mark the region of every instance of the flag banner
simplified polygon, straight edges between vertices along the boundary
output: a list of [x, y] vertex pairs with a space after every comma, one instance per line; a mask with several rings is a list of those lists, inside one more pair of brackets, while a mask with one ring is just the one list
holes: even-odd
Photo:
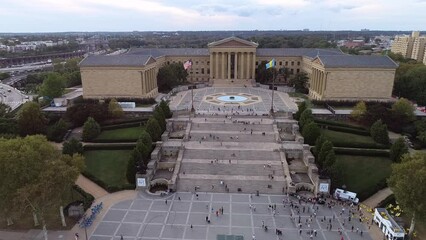
[[274, 67], [275, 67], [276, 64], [275, 59], [272, 59], [271, 61], [266, 64], [266, 69], [268, 69]]
[[186, 61], [183, 65], [183, 66], [185, 70], [190, 69], [192, 66], [192, 60], [190, 60]]

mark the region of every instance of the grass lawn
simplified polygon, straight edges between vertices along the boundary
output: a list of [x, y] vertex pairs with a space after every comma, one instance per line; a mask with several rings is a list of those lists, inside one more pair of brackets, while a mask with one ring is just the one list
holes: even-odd
[[291, 97], [296, 97], [306, 99], [308, 98], [306, 94], [295, 92], [291, 92], [287, 94]]
[[128, 184], [126, 177], [127, 164], [131, 154], [132, 150], [94, 150], [90, 151], [85, 151], [84, 154], [86, 166], [86, 171], [87, 171], [110, 186], [117, 186], [121, 185]]
[[321, 129], [321, 133], [325, 135], [331, 142], [336, 143], [344, 143], [348, 142], [353, 143], [368, 143], [375, 144], [375, 142], [370, 136], [366, 136], [349, 133], [342, 132], [325, 129]]
[[95, 139], [106, 139], [110, 140], [129, 139], [133, 139], [136, 141], [139, 137], [144, 127], [141, 127], [137, 126], [139, 127], [119, 128], [121, 129], [105, 130], [101, 132], [101, 134]]
[[337, 159], [341, 160], [343, 163], [345, 174], [343, 183], [347, 186], [347, 190], [360, 194], [372, 191], [375, 188], [376, 184], [390, 176], [391, 170], [391, 160], [386, 157], [358, 156], [348, 155], [336, 155]]

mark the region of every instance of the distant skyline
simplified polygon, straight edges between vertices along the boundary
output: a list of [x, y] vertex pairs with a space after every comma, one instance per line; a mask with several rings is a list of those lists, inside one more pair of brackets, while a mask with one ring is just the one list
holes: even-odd
[[298, 30], [307, 28], [313, 31], [320, 30], [358, 30], [362, 29], [381, 30], [399, 30], [403, 31], [420, 30], [426, 30], [426, 0], [322, 0], [202, 0], [63, 0], [1, 0], [0, 9], [1, 22], [0, 27], [0, 32], [53, 32], [84, 31], [202, 31], [225, 30]]

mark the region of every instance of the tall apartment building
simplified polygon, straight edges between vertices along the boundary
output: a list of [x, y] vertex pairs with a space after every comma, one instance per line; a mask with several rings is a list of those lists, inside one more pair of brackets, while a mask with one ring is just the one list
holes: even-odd
[[412, 36], [407, 35], [403, 35], [395, 36], [395, 38], [392, 44], [391, 51], [395, 53], [399, 53], [402, 54], [405, 58], [409, 58], [414, 59], [420, 62], [424, 62], [426, 41], [426, 36], [420, 36], [420, 32], [418, 31], [413, 31], [411, 35]]

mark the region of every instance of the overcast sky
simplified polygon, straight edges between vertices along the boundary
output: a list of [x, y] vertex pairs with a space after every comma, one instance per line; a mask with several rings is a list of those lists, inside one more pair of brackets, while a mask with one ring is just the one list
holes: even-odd
[[0, 32], [53, 32], [76, 31], [157, 31], [200, 30], [295, 30], [307, 28], [311, 30], [359, 30], [365, 28], [373, 30], [426, 30], [426, 0], [0, 0]]

